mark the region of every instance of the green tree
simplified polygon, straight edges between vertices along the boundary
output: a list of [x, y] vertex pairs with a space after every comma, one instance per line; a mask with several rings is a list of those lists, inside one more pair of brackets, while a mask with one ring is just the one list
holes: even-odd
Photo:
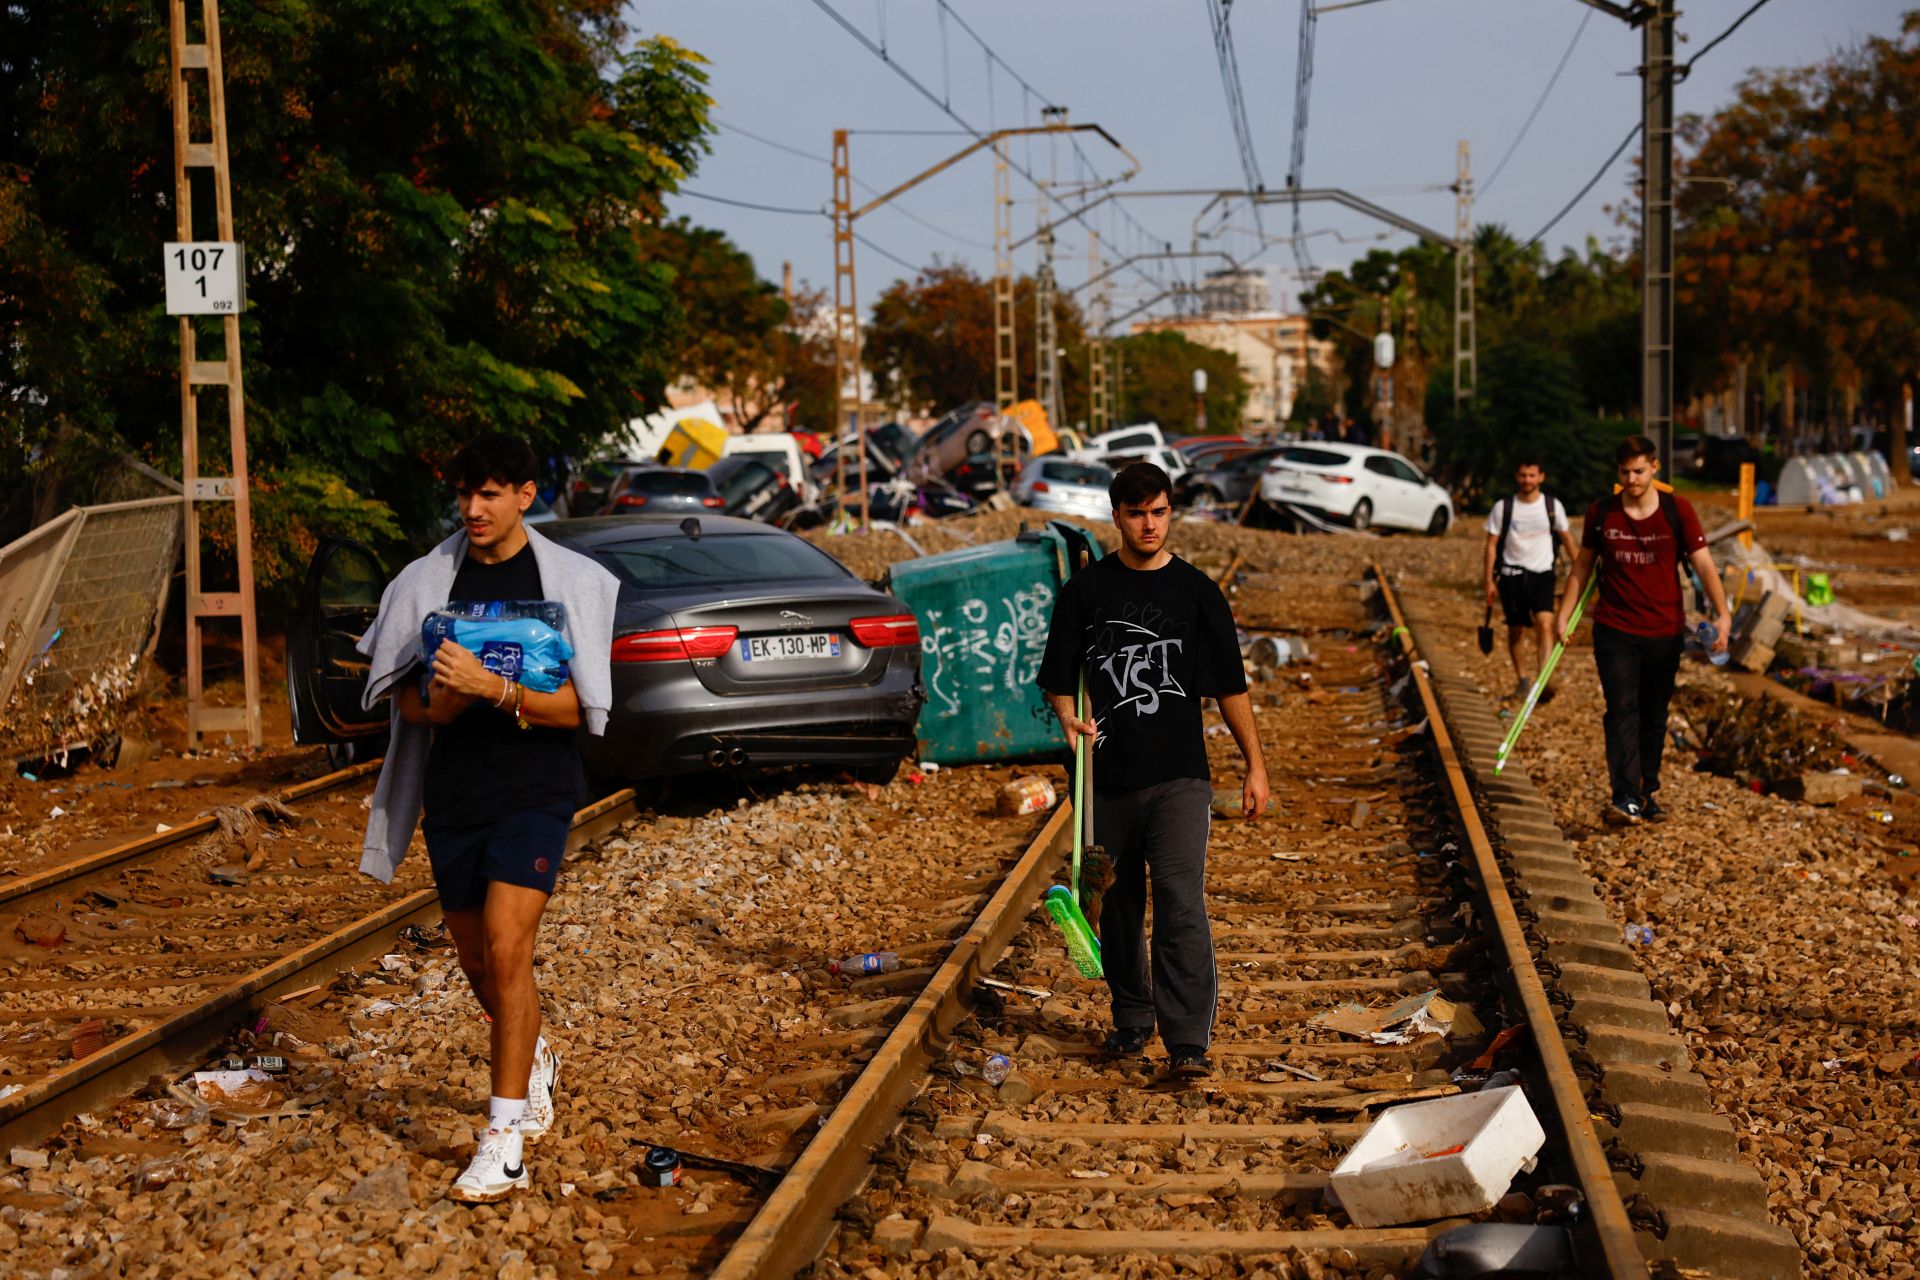
[[1116, 423], [1152, 420], [1172, 432], [1186, 433], [1194, 429], [1193, 371], [1204, 370], [1208, 376], [1204, 402], [1210, 431], [1222, 432], [1238, 430], [1249, 392], [1236, 357], [1230, 352], [1194, 343], [1176, 331], [1154, 330], [1127, 336], [1116, 343], [1122, 367]]
[[[417, 532], [445, 513], [435, 467], [458, 444], [481, 430], [519, 430], [545, 455], [574, 451], [662, 399], [679, 315], [669, 270], [639, 253], [636, 235], [706, 147], [708, 101], [701, 58], [662, 37], [628, 45], [614, 0], [468, 0], [455, 6], [436, 0], [287, 1], [225, 6], [222, 29], [236, 230], [247, 251], [250, 310], [243, 320], [251, 459], [265, 490], [328, 495], [309, 516], [324, 520], [328, 501], [375, 500]], [[0, 6], [0, 482], [10, 494], [33, 478], [44, 501], [83, 495], [87, 458], [125, 449], [172, 470], [178, 463], [177, 335], [157, 295], [160, 243], [174, 238], [166, 7], [140, 0]], [[224, 456], [218, 415], [203, 415], [203, 457]]]
[[[943, 410], [973, 400], [991, 400], [996, 392], [992, 284], [964, 265], [936, 261], [911, 280], [895, 280], [877, 299], [863, 335], [863, 362], [874, 377], [881, 397], [903, 408]], [[1056, 339], [1066, 354], [1061, 360], [1062, 408], [1069, 422], [1084, 418], [1087, 389], [1084, 322], [1079, 307], [1068, 298], [1056, 298]], [[1035, 388], [1035, 288], [1031, 276], [1015, 279], [1016, 396], [1030, 398]]]

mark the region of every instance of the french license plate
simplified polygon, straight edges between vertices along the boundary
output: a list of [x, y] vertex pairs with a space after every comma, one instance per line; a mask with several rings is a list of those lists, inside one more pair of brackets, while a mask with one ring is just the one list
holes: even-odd
[[778, 662], [837, 658], [841, 653], [841, 636], [833, 633], [795, 633], [789, 634], [746, 638], [738, 641], [738, 648], [741, 659], [747, 662]]

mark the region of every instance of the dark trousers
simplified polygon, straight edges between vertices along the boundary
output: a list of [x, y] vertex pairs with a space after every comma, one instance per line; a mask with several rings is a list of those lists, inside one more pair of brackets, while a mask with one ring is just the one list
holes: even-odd
[[1666, 734], [1668, 706], [1672, 696], [1683, 647], [1682, 636], [1648, 638], [1596, 624], [1593, 635], [1595, 659], [1605, 699], [1604, 739], [1613, 803], [1641, 802], [1657, 790]]
[[[1218, 987], [1211, 930], [1205, 902], [1205, 861], [1210, 822], [1211, 783], [1204, 779], [1179, 779], [1144, 788], [1097, 792], [1094, 813], [1095, 836], [1114, 863], [1116, 882], [1103, 899], [1100, 922], [1102, 960], [1109, 986], [1114, 1025], [1119, 1028], [1154, 1028], [1167, 1045], [1209, 1045]], [[1145, 928], [1149, 874], [1154, 922], [1150, 969]]]

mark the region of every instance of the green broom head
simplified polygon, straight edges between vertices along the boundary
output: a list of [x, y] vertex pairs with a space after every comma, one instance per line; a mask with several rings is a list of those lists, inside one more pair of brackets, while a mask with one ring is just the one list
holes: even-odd
[[1048, 889], [1043, 903], [1063, 934], [1069, 954], [1083, 977], [1096, 980], [1104, 978], [1099, 942], [1068, 887], [1057, 885]]

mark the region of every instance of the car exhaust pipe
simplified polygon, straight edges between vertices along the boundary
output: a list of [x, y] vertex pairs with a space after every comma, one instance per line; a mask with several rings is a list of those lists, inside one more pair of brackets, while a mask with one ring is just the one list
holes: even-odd
[[748, 754], [743, 748], [734, 747], [727, 754], [727, 759], [729, 764], [735, 767], [744, 766], [748, 761]]
[[715, 748], [708, 753], [706, 759], [709, 766], [715, 769], [723, 768], [727, 763], [728, 755], [725, 749]]

